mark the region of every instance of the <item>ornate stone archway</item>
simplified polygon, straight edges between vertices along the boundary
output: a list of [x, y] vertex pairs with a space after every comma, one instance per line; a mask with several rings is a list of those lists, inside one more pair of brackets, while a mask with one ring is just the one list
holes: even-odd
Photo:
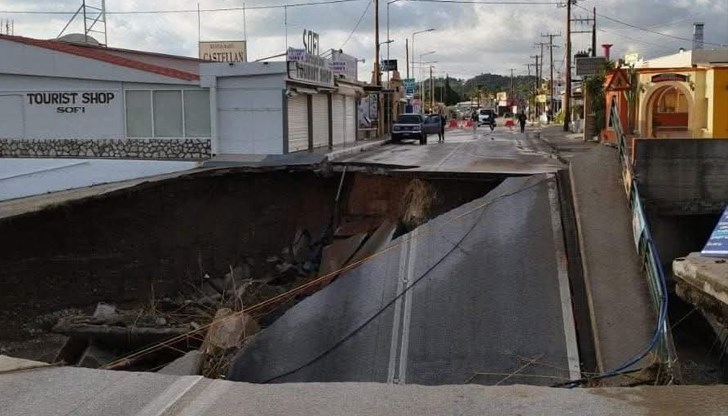
[[656, 101], [660, 99], [661, 95], [670, 88], [674, 88], [681, 92], [686, 97], [687, 103], [687, 115], [686, 130], [688, 135], [692, 137], [693, 124], [695, 104], [693, 94], [690, 88], [688, 88], [684, 82], [671, 81], [667, 82], [654, 83], [649, 87], [640, 103], [640, 129], [643, 133], [643, 137], [651, 138], [656, 137], [655, 125], [653, 125], [655, 118], [655, 107]]

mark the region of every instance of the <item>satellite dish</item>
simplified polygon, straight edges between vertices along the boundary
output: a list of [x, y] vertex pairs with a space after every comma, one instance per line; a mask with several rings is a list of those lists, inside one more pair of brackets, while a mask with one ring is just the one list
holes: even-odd
[[68, 34], [56, 39], [58, 41], [73, 44], [92, 45], [96, 46], [100, 46], [101, 44], [99, 41], [92, 37], [81, 33], [71, 33], [73, 34]]

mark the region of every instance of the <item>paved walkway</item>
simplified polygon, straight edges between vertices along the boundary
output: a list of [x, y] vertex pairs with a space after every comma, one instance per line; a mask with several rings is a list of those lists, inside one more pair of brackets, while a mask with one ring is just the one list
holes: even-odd
[[570, 162], [570, 173], [588, 301], [590, 305], [598, 367], [603, 371], [609, 371], [622, 364], [644, 348], [650, 341], [655, 325], [656, 314], [649, 293], [648, 282], [641, 268], [632, 233], [632, 217], [622, 179], [617, 149], [603, 145], [583, 141], [580, 135], [564, 133], [557, 125], [540, 129], [541, 138], [559, 152], [560, 156]]

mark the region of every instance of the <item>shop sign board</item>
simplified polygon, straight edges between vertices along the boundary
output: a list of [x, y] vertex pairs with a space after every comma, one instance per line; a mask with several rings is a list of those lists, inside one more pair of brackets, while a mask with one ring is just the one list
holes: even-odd
[[113, 103], [118, 102], [117, 96], [115, 92], [105, 91], [81, 92], [83, 91], [70, 91], [68, 92], [30, 92], [26, 94], [27, 104], [34, 108], [38, 107], [43, 108], [53, 108], [56, 114], [85, 114], [93, 108], [104, 108]]
[[688, 82], [689, 78], [687, 75], [678, 74], [674, 73], [661, 73], [663, 74], [654, 75], [651, 79], [652, 83], [667, 82]]
[[606, 58], [602, 57], [576, 57], [576, 76], [591, 76], [596, 75], [605, 70]]
[[307, 54], [305, 49], [299, 49], [289, 48], [287, 52], [287, 61], [292, 62], [305, 62], [306, 60]]
[[396, 59], [393, 59], [389, 60], [382, 60], [381, 66], [381, 70], [385, 72], [392, 71], [397, 71], [398, 69], [398, 63]]
[[246, 41], [205, 41], [199, 42], [198, 49], [199, 53], [198, 57], [202, 60], [216, 62], [247, 62], [247, 48]]
[[346, 74], [347, 70], [347, 62], [345, 61], [334, 61], [330, 62], [330, 67], [333, 72], [338, 75], [339, 74]]
[[329, 86], [334, 86], [334, 73], [331, 67], [331, 61], [327, 59], [323, 58], [319, 55], [319, 35], [311, 30], [303, 30], [303, 39], [304, 49], [289, 49], [287, 54], [288, 58], [288, 76], [290, 79]]

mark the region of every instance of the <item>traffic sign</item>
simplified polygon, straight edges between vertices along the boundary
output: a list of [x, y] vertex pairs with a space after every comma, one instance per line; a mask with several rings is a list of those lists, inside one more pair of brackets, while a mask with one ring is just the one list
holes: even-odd
[[404, 80], [404, 82], [406, 95], [410, 96], [414, 95], [415, 87], [415, 79], [413, 78], [408, 78]]

